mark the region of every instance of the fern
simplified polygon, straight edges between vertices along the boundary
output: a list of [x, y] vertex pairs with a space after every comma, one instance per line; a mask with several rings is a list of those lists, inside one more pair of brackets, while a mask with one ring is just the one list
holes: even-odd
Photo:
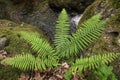
[[69, 35], [69, 27], [70, 25], [68, 21], [68, 16], [64, 8], [58, 18], [58, 20], [56, 26], [55, 41], [54, 39], [55, 48], [59, 50], [61, 46], [63, 46], [66, 42], [67, 39]]
[[38, 70], [42, 70], [40, 71], [45, 70], [48, 68], [51, 68], [56, 66], [59, 65], [58, 62], [58, 57], [54, 55], [55, 51], [54, 50], [47, 41], [47, 40], [44, 39], [39, 37], [40, 36], [36, 33], [30, 33], [24, 32], [20, 32], [21, 37], [29, 43], [31, 44], [31, 48], [35, 51], [33, 52], [37, 52], [37, 55], [27, 54], [22, 55], [18, 55], [12, 58], [8, 58], [3, 60], [2, 62], [3, 62], [16, 68], [20, 68], [18, 69], [25, 71], [31, 70], [30, 71]]
[[[76, 56], [79, 51], [81, 50], [81, 51], [88, 46], [95, 40], [100, 37], [100, 36], [104, 29], [104, 26], [107, 22], [107, 20], [100, 20], [101, 16], [102, 15], [98, 14], [89, 19], [83, 23], [79, 29], [74, 33], [71, 35], [69, 35], [69, 26], [68, 17], [66, 12], [64, 8], [63, 10], [59, 16], [56, 27], [56, 31], [54, 43], [54, 47], [50, 45], [48, 41], [40, 37], [39, 34], [35, 33], [20, 32], [21, 37], [29, 43], [31, 44], [31, 49], [32, 47], [33, 51], [37, 53], [37, 55], [27, 54], [22, 55], [18, 55], [12, 58], [8, 58], [3, 60], [2, 62], [25, 71], [28, 70], [33, 70], [31, 71], [38, 70], [45, 70], [48, 68], [52, 68], [55, 66], [59, 65], [58, 62], [58, 60], [65, 59], [70, 59], [70, 57], [72, 57]], [[87, 58], [77, 59], [74, 63], [66, 74], [66, 76], [67, 80], [70, 80], [70, 76], [74, 73], [73, 72], [79, 73], [81, 74], [84, 69], [94, 69], [104, 64], [107, 64], [117, 58], [120, 54], [118, 53], [108, 53], [110, 54], [105, 54], [93, 56]], [[67, 73], [69, 73], [68, 75]]]
[[57, 59], [58, 58], [54, 56], [50, 57], [50, 55], [48, 58], [44, 58], [34, 57], [33, 55], [29, 54], [25, 54], [23, 55], [18, 55], [12, 58], [8, 58], [3, 60], [2, 62], [6, 63], [7, 64], [20, 69], [20, 70], [27, 71], [31, 71], [32, 69], [32, 71], [36, 70], [40, 70], [41, 71], [46, 70], [46, 68], [49, 68], [47, 67], [52, 68], [58, 65]]
[[24, 32], [20, 32], [20, 34], [22, 37], [23, 38], [29, 43], [31, 44], [31, 48], [36, 52], [38, 53], [38, 56], [45, 57], [49, 55], [53, 55], [51, 54], [55, 52], [54, 51], [53, 49], [48, 42], [44, 39], [39, 37], [37, 33], [37, 36], [36, 33], [30, 33]]
[[100, 16], [101, 18], [100, 14], [93, 16], [92, 18], [87, 20], [87, 21], [83, 23], [81, 28], [79, 29], [78, 29], [76, 33], [72, 34], [73, 35], [68, 37], [70, 38], [67, 40], [66, 41], [64, 45], [60, 47], [59, 52], [58, 50], [58, 55], [61, 57], [68, 57], [68, 58], [72, 56], [75, 56], [81, 49], [81, 51], [88, 46], [95, 40], [100, 37], [101, 33], [103, 32], [104, 28], [103, 26], [106, 24], [107, 20], [100, 20]]
[[93, 56], [85, 58], [79, 59], [76, 60], [76, 61], [71, 67], [68, 72], [70, 73], [68, 75], [66, 72], [65, 76], [67, 80], [69, 80], [70, 76], [70, 74], [71, 76], [73, 72], [75, 72], [81, 74], [83, 73], [81, 72], [85, 69], [94, 69], [105, 64], [107, 64], [111, 62], [115, 59], [119, 57], [120, 55], [120, 53], [107, 53], [109, 54], [105, 54], [99, 55], [101, 54]]

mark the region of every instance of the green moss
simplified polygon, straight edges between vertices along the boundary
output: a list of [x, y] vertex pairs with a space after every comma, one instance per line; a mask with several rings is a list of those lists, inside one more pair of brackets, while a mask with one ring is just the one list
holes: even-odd
[[[104, 17], [109, 17], [109, 22], [106, 26], [106, 30], [107, 32], [111, 31], [118, 32], [119, 34], [120, 30], [120, 8], [119, 6], [120, 0], [95, 0], [95, 2], [88, 7], [83, 14], [83, 16], [79, 23], [79, 27], [80, 26], [82, 22], [83, 22], [92, 16], [98, 13], [102, 13], [104, 19]], [[109, 38], [108, 40], [104, 39], [104, 36], [100, 37], [102, 38], [98, 38], [100, 39], [98, 40], [88, 49], [87, 53], [92, 52], [92, 53], [96, 53], [100, 52], [98, 53], [114, 52], [119, 52], [120, 50], [120, 48], [116, 43], [117, 40], [115, 40], [119, 37], [120, 39], [120, 36], [119, 36], [116, 38], [110, 43]], [[113, 30], [110, 30], [111, 29]]]
[[[11, 21], [5, 20], [0, 20], [0, 36], [4, 36], [8, 39], [8, 43], [9, 42], [7, 46], [2, 49], [5, 49], [7, 51], [10, 56], [15, 56], [13, 55], [24, 53], [28, 53], [32, 52], [30, 48], [30, 45], [28, 44], [20, 37], [19, 32], [22, 31], [33, 32], [37, 32], [41, 34], [41, 38], [42, 37], [44, 36], [45, 37], [43, 33], [41, 30], [34, 26], [23, 23], [21, 24], [17, 24]], [[18, 70], [11, 67], [6, 66], [2, 66], [0, 63], [0, 80], [17, 80], [17, 79], [19, 76], [21, 72]], [[46, 38], [48, 39], [47, 36]]]
[[95, 0], [95, 2], [89, 6], [88, 5], [88, 9], [87, 7], [83, 14], [83, 16], [80, 21], [79, 24], [79, 25], [83, 22], [88, 19], [92, 16], [98, 13], [101, 13], [102, 10], [106, 10], [101, 14], [107, 14], [111, 13], [107, 11], [111, 10], [109, 9], [116, 8], [116, 4], [114, 4], [115, 2], [115, 0]]
[[21, 73], [19, 70], [11, 68], [12, 67], [5, 66], [7, 67], [0, 65], [0, 80], [17, 80]]
[[[26, 53], [31, 52], [30, 49], [29, 43], [28, 45], [21, 37], [20, 39], [19, 32], [21, 31], [34, 32], [38, 32], [42, 35], [40, 36], [44, 36], [43, 32], [36, 27], [34, 27], [31, 25], [25, 24], [25, 23], [18, 25], [20, 24], [16, 24], [10, 21], [4, 20], [0, 20], [0, 22], [2, 26], [0, 26], [0, 32], [1, 30], [0, 34], [2, 37], [2, 35], [6, 36], [8, 40], [8, 44], [4, 49], [9, 53], [11, 53], [11, 56], [13, 54]], [[9, 26], [9, 24], [14, 24], [11, 26]]]
[[40, 10], [41, 12], [45, 12], [49, 7], [48, 2], [48, 0], [45, 0], [41, 2], [39, 2], [35, 1], [34, 6], [34, 10], [37, 10], [35, 11]]

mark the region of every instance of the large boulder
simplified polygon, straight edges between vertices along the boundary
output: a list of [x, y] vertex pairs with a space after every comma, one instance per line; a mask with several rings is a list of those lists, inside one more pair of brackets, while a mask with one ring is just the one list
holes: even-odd
[[[102, 18], [104, 19], [109, 18], [109, 21], [107, 25], [106, 24], [106, 28], [104, 34], [95, 42], [94, 43], [94, 44], [87, 49], [86, 55], [92, 55], [91, 53], [95, 54], [97, 53], [101, 53], [116, 52], [120, 52], [120, 0], [95, 0], [95, 2], [88, 7], [83, 14], [83, 16], [79, 23], [79, 27], [80, 26], [82, 22], [86, 20], [92, 16], [98, 13], [101, 13], [102, 14]], [[118, 77], [119, 80], [120, 78], [120, 72], [118, 71], [116, 71], [116, 70], [120, 68], [118, 65], [120, 61], [119, 61], [120, 59], [118, 59], [118, 62], [114, 64], [117, 64], [115, 65], [114, 65], [116, 73], [117, 76], [118, 74], [117, 78]]]
[[87, 6], [91, 4], [94, 0], [49, 0], [49, 3], [51, 7], [60, 8], [58, 9], [66, 8], [70, 10], [74, 10], [78, 12], [81, 12], [82, 13]]
[[[45, 37], [43, 32], [38, 28], [32, 25], [24, 24], [26, 23], [18, 24], [12, 21], [4, 20], [0, 20], [0, 62], [2, 58], [3, 59], [7, 57], [14, 56], [20, 54], [32, 53], [33, 52], [30, 47], [30, 44], [29, 44], [24, 40], [20, 37], [19, 33], [20, 31], [33, 32], [38, 32], [43, 38], [43, 36]], [[17, 80], [21, 73], [21, 71], [15, 68], [13, 68], [9, 66], [5, 66], [1, 65], [1, 62], [0, 65], [0, 80]], [[7, 40], [7, 44], [6, 46], [6, 42]], [[48, 39], [47, 36], [46, 38]]]
[[34, 26], [23, 23], [24, 24], [18, 24], [11, 21], [5, 20], [0, 20], [0, 37], [1, 35], [0, 42], [0, 50], [4, 50], [8, 52], [9, 55], [10, 53], [10, 56], [13, 55], [24, 53], [30, 53], [31, 49], [30, 50], [29, 44], [25, 43], [27, 42], [25, 41], [19, 36], [19, 32], [21, 31], [32, 32], [37, 32], [41, 34], [41, 36], [43, 36], [48, 39], [48, 38], [44, 36], [44, 34], [41, 30]]
[[91, 50], [95, 52], [95, 53], [98, 52], [120, 52], [120, 8], [119, 4], [120, 4], [119, 0], [97, 0], [87, 8], [83, 14], [83, 16], [81, 20], [80, 21], [78, 26], [82, 24], [81, 23], [89, 18], [94, 15], [98, 13], [101, 13], [102, 14], [102, 18], [104, 19], [109, 18], [109, 21], [107, 25], [106, 24], [106, 28], [105, 31], [103, 35], [99, 41], [97, 41], [97, 43], [91, 48], [95, 50]]
[[51, 37], [52, 40], [53, 38], [54, 30], [55, 22], [57, 18], [56, 14], [55, 13], [52, 9], [50, 9], [48, 2], [48, 0], [28, 0], [30, 1], [26, 0], [0, 0], [0, 18], [2, 19], [4, 18], [9, 19], [16, 22], [20, 23], [22, 22], [29, 23], [33, 25], [37, 26], [41, 29], [50, 37]]
[[[26, 0], [0, 0], [0, 18], [2, 19], [6, 18], [4, 19], [9, 19], [16, 22], [20, 23], [23, 22], [31, 24], [37, 26], [45, 32], [47, 36], [48, 35], [51, 39], [52, 41], [54, 37], [53, 34], [54, 36], [54, 28], [58, 14], [58, 12], [56, 12], [56, 10], [60, 10], [58, 11], [60, 12], [62, 8], [65, 8], [70, 11], [71, 14], [73, 9], [75, 11], [76, 11], [80, 13], [82, 13], [87, 6], [91, 4], [94, 0], [78, 0], [72, 1], [74, 0], [28, 0], [30, 1]], [[51, 7], [55, 7], [56, 8], [51, 8]]]

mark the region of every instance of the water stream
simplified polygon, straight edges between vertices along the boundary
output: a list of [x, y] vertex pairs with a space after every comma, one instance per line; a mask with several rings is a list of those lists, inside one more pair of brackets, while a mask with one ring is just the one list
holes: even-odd
[[73, 26], [77, 27], [79, 22], [83, 15], [82, 14], [78, 14], [76, 15], [71, 18], [71, 22], [73, 25]]

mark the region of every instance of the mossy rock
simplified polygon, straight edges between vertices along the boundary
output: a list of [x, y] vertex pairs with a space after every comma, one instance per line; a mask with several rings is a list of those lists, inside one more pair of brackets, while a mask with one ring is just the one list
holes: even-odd
[[49, 3], [51, 7], [59, 8], [60, 9], [65, 8], [69, 10], [73, 10], [79, 12], [81, 12], [82, 13], [87, 6], [91, 4], [94, 0], [49, 0]]
[[[7, 53], [7, 56], [14, 56], [18, 54], [28, 53], [32, 53], [32, 51], [30, 47], [30, 44], [29, 44], [24, 40], [20, 37], [19, 33], [20, 31], [33, 32], [37, 32], [39, 33], [41, 37], [45, 37], [48, 41], [48, 39], [41, 30], [34, 26], [23, 23], [19, 24], [15, 23], [11, 21], [5, 20], [0, 20], [0, 36], [3, 37], [3, 36], [7, 38], [8, 40], [8, 46], [7, 44], [4, 48], [0, 48], [2, 49], [6, 51], [7, 51], [8, 55]], [[21, 73], [21, 71], [17, 69], [7, 66], [4, 66], [0, 64], [0, 80], [17, 80], [19, 77]]]
[[22, 72], [17, 69], [11, 68], [13, 67], [6, 66], [6, 67], [2, 65], [0, 65], [0, 80], [17, 80], [19, 77], [21, 73]]
[[[94, 15], [98, 13], [101, 13], [102, 15], [102, 19], [110, 18], [109, 19], [108, 23], [105, 27], [105, 30], [101, 37], [92, 44], [87, 50], [85, 54], [86, 56], [90, 56], [90, 55], [107, 53], [112, 52], [120, 52], [120, 0], [95, 0], [95, 2], [86, 8], [86, 9], [83, 14], [83, 16], [80, 21], [78, 26], [82, 25], [80, 24]], [[116, 71], [115, 73], [118, 75], [120, 75], [120, 72], [117, 72], [118, 69], [118, 67], [117, 67], [115, 71]], [[113, 66], [117, 66], [119, 65], [119, 62], [114, 62], [117, 64]], [[118, 76], [117, 77], [119, 80], [120, 78], [119, 76]], [[81, 27], [77, 27], [79, 28]], [[119, 58], [118, 60], [120, 60]]]
[[29, 48], [29, 44], [28, 44], [20, 37], [19, 32], [21, 31], [32, 32], [36, 32], [40, 33], [41, 36], [44, 36], [44, 34], [41, 30], [34, 26], [23, 23], [19, 24], [17, 24], [13, 22], [6, 20], [0, 20], [0, 36], [3, 36], [7, 38], [8, 40], [8, 45], [7, 45], [2, 49], [4, 49], [9, 53], [12, 55], [12, 54], [16, 54], [27, 53], [31, 51], [30, 46]]
[[42, 30], [53, 40], [54, 30], [55, 22], [57, 18], [57, 13], [54, 12], [50, 7], [48, 3], [48, 0], [28, 0], [30, 1], [26, 0], [0, 0], [0, 18], [4, 19], [8, 19], [18, 23], [24, 22], [30, 24], [31, 24], [38, 27]]
[[101, 13], [102, 14], [102, 18], [104, 19], [109, 18], [109, 21], [107, 25], [106, 26], [105, 32], [104, 33], [101, 38], [98, 38], [100, 39], [96, 41], [90, 48], [88, 52], [91, 51], [94, 53], [98, 53], [101, 52], [99, 53], [110, 52], [120, 52], [120, 43], [118, 43], [118, 39], [120, 39], [120, 19], [119, 21], [120, 17], [120, 8], [118, 3], [120, 3], [120, 1], [118, 0], [95, 0], [95, 2], [88, 7], [83, 14], [83, 16], [81, 20], [80, 21], [78, 26], [80, 26], [82, 22], [83, 22], [94, 15], [98, 13]]

